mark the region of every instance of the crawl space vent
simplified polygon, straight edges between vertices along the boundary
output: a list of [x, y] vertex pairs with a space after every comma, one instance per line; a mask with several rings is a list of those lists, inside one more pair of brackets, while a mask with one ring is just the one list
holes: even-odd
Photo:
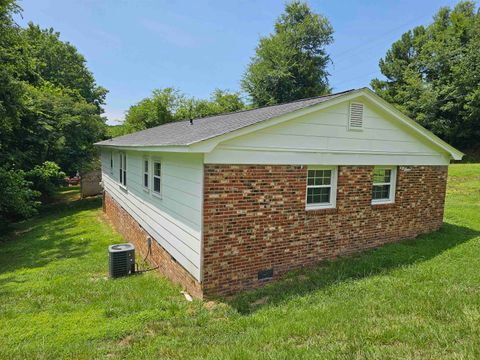
[[269, 269], [267, 269], [259, 271], [258, 274], [258, 280], [271, 279], [273, 278], [273, 268]]
[[362, 130], [363, 128], [363, 104], [359, 103], [350, 103], [349, 121], [348, 126], [349, 130]]

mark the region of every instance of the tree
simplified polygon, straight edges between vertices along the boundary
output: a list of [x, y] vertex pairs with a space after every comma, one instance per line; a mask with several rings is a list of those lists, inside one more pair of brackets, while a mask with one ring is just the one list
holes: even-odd
[[55, 162], [46, 161], [41, 165], [37, 165], [31, 170], [26, 174], [26, 179], [31, 181], [33, 189], [39, 193], [42, 197], [44, 201], [52, 199], [58, 187], [62, 182], [65, 176], [65, 173], [61, 171], [59, 167]]
[[60, 39], [60, 33], [56, 32], [52, 28], [46, 29], [42, 29], [37, 25], [29, 23], [27, 28], [22, 33], [29, 45], [29, 49], [31, 56], [35, 59], [34, 64], [34, 70], [38, 78], [49, 82], [61, 88], [66, 88], [76, 92], [88, 103], [97, 105], [98, 108], [105, 103], [105, 98], [107, 90], [102, 87], [97, 86], [93, 75], [87, 67], [85, 58], [79, 53], [75, 47], [68, 42], [62, 42]]
[[231, 93], [225, 90], [215, 89], [215, 90], [210, 97], [210, 100], [183, 97], [175, 115], [176, 120], [193, 119], [206, 117], [215, 115], [243, 110], [245, 105], [238, 92]]
[[26, 45], [20, 34], [20, 29], [15, 23], [12, 18], [13, 14], [18, 14], [21, 10], [14, 0], [0, 0], [0, 105], [0, 164], [10, 163], [12, 160], [9, 147], [13, 140], [12, 135], [14, 129], [19, 126], [20, 118], [24, 104], [24, 88], [22, 80], [29, 77], [31, 66], [31, 60], [25, 49]]
[[104, 138], [106, 133], [105, 119], [101, 116], [106, 90], [96, 85], [93, 75], [87, 68], [84, 57], [78, 53], [74, 46], [60, 40], [59, 34], [50, 29], [43, 30], [38, 26], [31, 24], [25, 29], [20, 28], [12, 19], [12, 14], [19, 13], [20, 9], [13, 0], [0, 0], [0, 58], [2, 65], [0, 69], [0, 163], [7, 168], [15, 167], [27, 171], [47, 160], [56, 162], [66, 171], [71, 173], [81, 169], [93, 160], [96, 155], [93, 143]]
[[333, 41], [333, 29], [327, 18], [320, 14], [314, 14], [307, 4], [299, 1], [294, 1], [286, 5], [285, 12], [280, 16], [275, 24], [274, 33], [266, 37], [261, 38], [255, 55], [252, 59], [242, 80], [242, 88], [249, 94], [254, 105], [259, 106], [275, 104], [324, 94], [330, 92], [326, 67], [330, 59], [324, 48]]
[[[216, 89], [209, 100], [192, 98], [188, 98], [178, 90], [173, 88], [166, 88], [162, 90], [154, 90], [151, 96], [142, 100], [136, 104], [131, 106], [127, 112], [125, 123], [121, 130], [128, 133], [145, 129], [171, 122], [180, 120], [200, 118], [244, 109], [245, 105], [241, 98], [239, 93], [231, 93], [224, 90]], [[116, 129], [114, 134], [118, 134], [119, 129]]]
[[0, 233], [4, 233], [4, 231], [7, 227], [9, 222], [20, 220], [36, 214], [39, 203], [37, 200], [40, 194], [36, 191], [31, 189], [31, 182], [27, 181], [25, 177], [25, 173], [21, 170], [6, 169], [0, 166], [0, 187], [2, 190], [2, 194], [0, 197]]
[[219, 89], [215, 89], [211, 97], [211, 102], [212, 102], [218, 105], [220, 111], [227, 112], [233, 112], [242, 110], [245, 108], [245, 104], [238, 92], [231, 93], [227, 91]]
[[166, 88], [162, 90], [154, 89], [151, 97], [147, 97], [136, 104], [131, 106], [127, 112], [125, 120], [125, 129], [127, 133], [138, 131], [167, 123], [175, 120], [175, 115], [180, 103], [183, 99], [183, 95], [177, 90], [173, 88]]
[[467, 1], [458, 3], [454, 8], [441, 8], [433, 18], [433, 23], [427, 26], [419, 26], [403, 34], [401, 38], [393, 44], [379, 64], [382, 73], [387, 80], [374, 79], [371, 83], [372, 87], [381, 97], [394, 104], [402, 111], [448, 142], [463, 149], [468, 149], [476, 145], [480, 136], [480, 52], [480, 16], [473, 2]]
[[93, 76], [86, 66], [85, 58], [70, 44], [60, 40], [59, 34], [50, 29], [42, 30], [38, 26], [31, 24], [24, 30], [13, 21], [12, 15], [20, 13], [20, 9], [14, 0], [0, 0], [0, 186], [3, 190], [0, 195], [0, 225], [33, 214], [38, 204], [37, 197], [51, 195], [54, 187], [63, 174], [57, 164], [64, 170], [71, 173], [89, 166], [97, 155], [92, 143], [105, 138], [106, 129], [105, 119], [101, 116], [106, 90], [96, 84]]

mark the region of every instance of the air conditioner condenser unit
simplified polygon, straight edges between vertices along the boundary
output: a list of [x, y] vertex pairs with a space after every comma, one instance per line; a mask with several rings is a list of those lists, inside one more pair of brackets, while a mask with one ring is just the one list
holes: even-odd
[[134, 245], [130, 243], [110, 245], [108, 249], [109, 255], [109, 277], [114, 278], [130, 275], [135, 273], [135, 250]]

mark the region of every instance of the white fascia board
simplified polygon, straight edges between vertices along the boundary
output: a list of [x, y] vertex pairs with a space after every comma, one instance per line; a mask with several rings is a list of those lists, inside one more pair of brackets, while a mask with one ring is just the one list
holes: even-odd
[[114, 145], [98, 144], [97, 147], [102, 148], [129, 151], [155, 152], [193, 152], [189, 146], [182, 145], [174, 146], [156, 146], [134, 145], [122, 146], [118, 145]]

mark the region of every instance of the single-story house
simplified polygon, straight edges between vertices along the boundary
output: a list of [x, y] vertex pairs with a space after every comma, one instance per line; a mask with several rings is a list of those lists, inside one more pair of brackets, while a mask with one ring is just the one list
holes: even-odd
[[153, 239], [150, 258], [167, 277], [180, 284], [194, 296], [227, 295], [259, 286], [291, 270], [332, 258], [437, 230], [442, 226], [448, 163], [462, 158], [463, 154], [404, 115], [366, 87], [287, 103], [186, 121], [175, 122], [97, 143], [101, 150], [104, 209], [119, 231], [142, 252], [146, 255], [148, 238]]

